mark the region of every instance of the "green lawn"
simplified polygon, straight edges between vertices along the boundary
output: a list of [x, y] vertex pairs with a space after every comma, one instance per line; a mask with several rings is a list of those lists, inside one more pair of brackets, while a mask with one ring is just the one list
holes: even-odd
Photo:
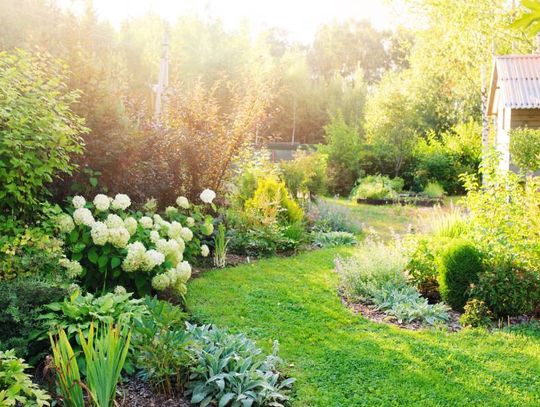
[[350, 249], [339, 248], [315, 251], [288, 258], [274, 258], [234, 268], [206, 272], [189, 282], [188, 305], [195, 318], [201, 322], [212, 323], [248, 334], [268, 351], [276, 338], [281, 344], [280, 354], [288, 363], [288, 373], [298, 379], [293, 397], [293, 406], [403, 406], [540, 406], [540, 330], [523, 333], [465, 331], [452, 334], [434, 330], [415, 332], [371, 322], [353, 314], [342, 305], [337, 295], [337, 278], [333, 271], [333, 259], [336, 254], [346, 255]]

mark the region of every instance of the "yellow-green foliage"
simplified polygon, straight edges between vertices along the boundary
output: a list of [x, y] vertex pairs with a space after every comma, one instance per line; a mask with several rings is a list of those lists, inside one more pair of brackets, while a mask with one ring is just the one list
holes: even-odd
[[272, 177], [268, 177], [259, 180], [253, 197], [247, 200], [245, 204], [245, 208], [247, 212], [264, 224], [268, 225], [276, 222], [281, 223], [292, 223], [302, 221], [304, 214], [302, 208], [291, 198], [283, 182], [279, 181]]

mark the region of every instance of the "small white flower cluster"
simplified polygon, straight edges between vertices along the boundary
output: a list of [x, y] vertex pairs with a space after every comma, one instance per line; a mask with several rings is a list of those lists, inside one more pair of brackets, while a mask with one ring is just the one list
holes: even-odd
[[123, 270], [127, 272], [134, 272], [140, 270], [148, 272], [161, 265], [165, 260], [165, 254], [157, 250], [151, 249], [147, 250], [142, 242], [134, 242], [127, 246], [128, 253], [122, 263]]
[[176, 199], [176, 204], [180, 207], [184, 209], [189, 209], [190, 205], [190, 204], [187, 198], [183, 196], [181, 196]]
[[73, 219], [70, 215], [66, 214], [62, 214], [57, 218], [57, 222], [58, 228], [61, 233], [71, 233], [75, 227], [75, 225]]
[[211, 204], [216, 197], [216, 193], [213, 190], [209, 189], [204, 189], [200, 195], [200, 198], [204, 203]]
[[208, 256], [210, 252], [209, 247], [205, 244], [204, 243], [201, 247], [201, 254], [203, 257], [207, 257]]
[[59, 260], [59, 264], [66, 269], [66, 273], [67, 277], [73, 279], [81, 275], [83, 271], [83, 269], [80, 263], [74, 260], [70, 260], [66, 258], [63, 258]]

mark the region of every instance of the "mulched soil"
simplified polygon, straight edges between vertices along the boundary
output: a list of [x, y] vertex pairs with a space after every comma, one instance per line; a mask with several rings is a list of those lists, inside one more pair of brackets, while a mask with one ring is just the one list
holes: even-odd
[[188, 407], [193, 406], [187, 400], [181, 397], [176, 397], [170, 398], [155, 394], [147, 384], [135, 378], [131, 378], [129, 382], [123, 384], [118, 386], [118, 391], [120, 394], [117, 398], [116, 402], [119, 407]]
[[[373, 306], [366, 304], [348, 301], [341, 293], [340, 297], [343, 304], [352, 310], [355, 314], [359, 314], [372, 321], [379, 323], [384, 323], [397, 326], [403, 329], [416, 330], [428, 328], [431, 326], [419, 322], [405, 323], [399, 323], [394, 317], [387, 315], [383, 312], [374, 308]], [[451, 310], [449, 312], [450, 320], [445, 324], [450, 332], [455, 332], [461, 329], [459, 322], [460, 313]]]

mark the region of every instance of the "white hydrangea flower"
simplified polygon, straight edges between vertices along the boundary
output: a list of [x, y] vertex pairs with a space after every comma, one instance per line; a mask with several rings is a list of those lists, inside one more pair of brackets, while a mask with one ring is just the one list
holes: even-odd
[[170, 286], [170, 281], [169, 277], [166, 273], [162, 273], [157, 275], [152, 278], [152, 286], [155, 290], [160, 291], [164, 290]]
[[190, 264], [186, 261], [181, 261], [183, 262], [179, 263], [176, 269], [178, 272], [178, 279], [182, 282], [184, 283], [188, 281], [191, 276], [192, 272], [192, 269]]
[[184, 227], [181, 230], [181, 237], [183, 240], [188, 242], [192, 240], [193, 236], [193, 233], [190, 228]]
[[120, 227], [109, 229], [109, 242], [114, 246], [118, 248], [125, 248], [127, 245], [131, 236], [127, 229], [124, 226]]
[[94, 198], [93, 203], [96, 209], [101, 212], [106, 211], [109, 209], [110, 205], [110, 199], [107, 195], [101, 194], [97, 194]]
[[179, 249], [180, 253], [183, 253], [185, 250], [185, 243], [182, 237], [178, 237], [174, 239], [178, 244], [179, 245]]
[[106, 219], [105, 222], [108, 228], [112, 229], [113, 228], [117, 228], [124, 227], [124, 223], [123, 219], [119, 216], [115, 214], [109, 214]]
[[125, 227], [131, 235], [135, 234], [137, 229], [138, 224], [136, 219], [132, 217], [127, 217], [123, 222]]
[[187, 288], [186, 284], [181, 282], [182, 281], [178, 281], [176, 285], [175, 284], [174, 289], [178, 294], [183, 295], [185, 295], [187, 292]]
[[122, 269], [127, 272], [133, 272], [138, 270], [144, 260], [144, 256], [146, 252], [145, 246], [140, 242], [135, 242], [127, 245], [127, 254], [125, 258], [122, 263]]
[[73, 216], [73, 217], [75, 224], [80, 225], [92, 226], [95, 221], [92, 214], [90, 210], [86, 208], [79, 208], [74, 211]]
[[195, 222], [195, 221], [192, 217], [188, 217], [186, 220], [186, 222], [187, 226], [192, 227], [194, 226]]
[[207, 257], [208, 256], [210, 252], [209, 247], [205, 244], [204, 243], [201, 247], [201, 254], [203, 257]]
[[57, 218], [57, 224], [58, 228], [61, 233], [70, 233], [75, 227], [75, 225], [72, 217], [68, 214], [64, 213]]
[[129, 196], [128, 196], [124, 194], [116, 194], [115, 198], [114, 199], [111, 204], [112, 209], [119, 210], [124, 210], [128, 208], [131, 204], [131, 200], [130, 200]]
[[92, 225], [91, 234], [92, 240], [95, 245], [102, 246], [108, 242], [109, 238], [109, 231], [106, 224], [102, 222], [97, 221]]
[[160, 238], [160, 236], [158, 232], [154, 230], [153, 229], [150, 233], [150, 241], [155, 244]]
[[73, 203], [74, 208], [78, 209], [82, 208], [86, 205], [86, 201], [84, 197], [80, 196], [76, 195], [78, 196], [74, 196], [72, 200], [72, 205]]
[[214, 227], [212, 223], [204, 223], [201, 227], [201, 231], [207, 236], [213, 235], [212, 234], [214, 230]]
[[182, 196], [181, 196], [176, 199], [176, 204], [180, 207], [186, 209], [188, 209], [190, 206], [189, 200], [186, 197]]
[[172, 206], [168, 206], [165, 210], [166, 215], [169, 216], [169, 217], [178, 213], [178, 209], [177, 208]]
[[175, 240], [158, 239], [155, 244], [156, 244], [156, 250], [163, 254], [165, 257], [173, 263], [173, 266], [176, 266], [183, 258], [183, 248], [181, 248], [179, 243]]
[[213, 190], [209, 189], [206, 189], [202, 191], [200, 195], [200, 198], [204, 203], [211, 204], [214, 199], [215, 199], [216, 195], [216, 194]]
[[153, 219], [147, 216], [144, 216], [139, 219], [139, 222], [143, 228], [147, 229], [151, 229], [153, 226]]
[[170, 225], [167, 231], [168, 236], [173, 239], [177, 237], [180, 237], [182, 233], [182, 226], [179, 222], [173, 221]]
[[126, 287], [120, 286], [122, 285], [117, 285], [114, 290], [114, 293], [118, 295], [125, 295], [127, 292], [125, 288]]
[[72, 279], [77, 277], [81, 275], [83, 273], [83, 269], [81, 265], [78, 261], [72, 260], [70, 260], [66, 258], [62, 258], [59, 262], [61, 266], [65, 268], [67, 277]]
[[149, 250], [145, 253], [141, 268], [144, 271], [150, 271], [155, 267], [161, 265], [165, 260], [165, 256], [160, 252], [156, 250]]

